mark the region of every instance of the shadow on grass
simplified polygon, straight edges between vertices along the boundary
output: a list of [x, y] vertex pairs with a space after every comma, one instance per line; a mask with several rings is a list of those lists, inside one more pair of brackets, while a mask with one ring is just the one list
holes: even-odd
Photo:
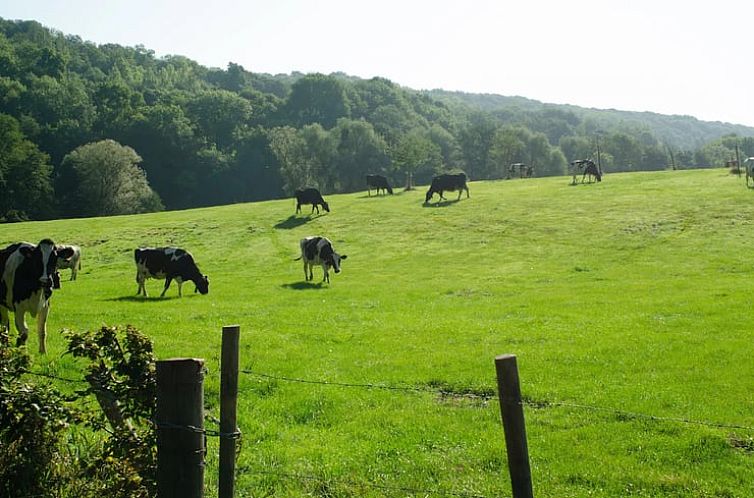
[[123, 296], [104, 299], [104, 301], [113, 302], [161, 302], [173, 300], [181, 298], [177, 295], [173, 296], [169, 296], [161, 297], [159, 295], [146, 297], [139, 295], [130, 295], [126, 296]]
[[316, 215], [310, 215], [305, 217], [301, 217], [296, 215], [291, 215], [286, 219], [279, 222], [273, 228], [280, 229], [292, 229], [305, 224], [310, 221], [324, 215], [325, 214], [318, 214]]
[[316, 283], [308, 281], [303, 282], [299, 282], [284, 284], [283, 283], [281, 287], [296, 290], [303, 290], [320, 289], [324, 288], [322, 282]]
[[455, 204], [461, 201], [459, 200], [461, 199], [456, 199], [454, 200], [443, 200], [433, 204], [431, 203], [426, 203], [426, 202], [422, 204], [422, 207], [427, 208], [436, 208], [447, 207]]

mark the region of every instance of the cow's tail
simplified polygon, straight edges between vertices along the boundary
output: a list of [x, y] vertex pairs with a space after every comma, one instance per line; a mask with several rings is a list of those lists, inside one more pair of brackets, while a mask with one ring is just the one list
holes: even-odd
[[299, 256], [299, 257], [294, 259], [293, 261], [297, 261], [302, 259], [303, 255]]

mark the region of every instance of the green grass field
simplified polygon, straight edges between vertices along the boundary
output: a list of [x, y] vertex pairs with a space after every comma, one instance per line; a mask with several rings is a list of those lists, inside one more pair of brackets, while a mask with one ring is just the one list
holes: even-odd
[[[294, 215], [293, 199], [146, 215], [0, 225], [0, 242], [54, 240], [83, 246], [83, 269], [76, 282], [66, 282], [54, 296], [48, 327], [48, 356], [34, 354], [35, 370], [76, 376], [79, 366], [64, 351], [61, 329], [85, 330], [107, 325], [134, 325], [153, 338], [158, 358], [195, 357], [206, 359], [205, 399], [211, 413], [217, 416], [221, 326], [241, 324], [241, 369], [273, 376], [339, 383], [421, 388], [418, 392], [307, 384], [245, 373], [240, 376], [239, 425], [245, 436], [238, 463], [237, 496], [397, 496], [511, 496], [498, 400], [433, 394], [435, 387], [455, 394], [495, 392], [494, 356], [505, 353], [518, 355], [535, 497], [748, 497], [754, 494], [754, 382], [752, 301], [754, 193], [738, 178], [720, 169], [607, 175], [601, 184], [569, 186], [570, 177], [470, 183], [471, 198], [423, 207], [424, 189], [368, 198], [365, 192], [327, 196], [333, 212], [320, 216]], [[195, 295], [189, 282], [179, 300], [175, 284], [161, 300], [162, 281], [148, 280], [149, 299], [136, 298], [134, 247], [172, 245], [188, 248], [211, 283], [208, 296]], [[318, 267], [313, 284], [305, 283], [297, 242], [306, 235], [327, 235], [348, 258], [327, 286]], [[210, 440], [207, 473], [208, 496], [216, 492], [217, 440]], [[30, 350], [37, 352], [36, 335], [31, 333]]]

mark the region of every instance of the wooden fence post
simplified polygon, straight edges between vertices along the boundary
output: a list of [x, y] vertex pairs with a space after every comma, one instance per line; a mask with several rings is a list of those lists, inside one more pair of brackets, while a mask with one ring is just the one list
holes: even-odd
[[505, 436], [509, 469], [513, 494], [513, 498], [533, 498], [533, 493], [523, 410], [520, 391], [519, 378], [516, 359], [516, 355], [502, 355], [495, 358], [498, 387], [498, 395]]
[[204, 359], [179, 358], [160, 361], [156, 361], [157, 401], [155, 419], [157, 430], [157, 497], [162, 498], [203, 498], [205, 444], [203, 395]]
[[239, 358], [239, 343], [240, 329], [239, 325], [223, 326], [222, 333], [220, 404], [220, 445], [219, 468], [219, 498], [232, 498], [234, 494], [235, 463], [236, 449], [236, 438], [239, 433], [237, 426], [237, 409]]

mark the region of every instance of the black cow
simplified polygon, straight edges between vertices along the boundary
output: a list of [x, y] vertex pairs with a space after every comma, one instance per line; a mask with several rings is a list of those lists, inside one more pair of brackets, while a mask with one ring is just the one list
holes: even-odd
[[14, 313], [15, 326], [19, 334], [17, 345], [24, 345], [28, 337], [28, 328], [25, 322], [25, 314], [29, 313], [32, 317], [37, 317], [37, 329], [39, 340], [39, 353], [46, 353], [46, 323], [49, 312], [51, 295], [54, 289], [60, 288], [60, 276], [57, 270], [57, 262], [59, 258], [66, 259], [72, 257], [72, 250], [68, 248], [57, 248], [51, 239], [44, 239], [36, 245], [24, 242], [12, 244], [0, 251], [0, 325], [10, 330], [10, 312]]
[[297, 202], [296, 209], [296, 213], [300, 213], [302, 204], [312, 204], [312, 213], [314, 213], [315, 207], [319, 215], [319, 205], [327, 212], [330, 212], [329, 206], [327, 202], [325, 202], [320, 193], [316, 188], [307, 188], [294, 191]]
[[208, 294], [209, 279], [206, 275], [202, 275], [189, 252], [179, 248], [171, 247], [163, 247], [161, 248], [139, 248], [134, 251], [134, 256], [137, 269], [136, 280], [138, 284], [137, 295], [142, 294], [147, 297], [145, 282], [147, 278], [165, 279], [165, 285], [160, 297], [164, 296], [172, 280], [178, 282], [179, 297], [182, 296], [181, 288], [184, 281], [193, 281], [196, 287], [194, 291], [203, 294]]
[[458, 190], [458, 201], [461, 197], [462, 191], [465, 190], [468, 198], [469, 198], [469, 190], [466, 183], [468, 179], [464, 173], [460, 173], [458, 174], [442, 174], [433, 178], [429, 189], [426, 194], [425, 203], [429, 203], [434, 193], [438, 193], [441, 201], [445, 199], [443, 195], [443, 191], [454, 191]]
[[301, 255], [294, 260], [297, 261], [303, 258], [305, 279], [307, 281], [313, 280], [313, 266], [318, 263], [322, 266], [324, 273], [323, 281], [329, 283], [329, 268], [333, 268], [335, 273], [339, 273], [341, 261], [347, 259], [347, 255], [340, 255], [334, 251], [331, 241], [325, 237], [315, 236], [310, 236], [300, 240]]
[[368, 188], [368, 195], [371, 196], [371, 188], [375, 188], [378, 196], [381, 189], [392, 195], [393, 191], [386, 177], [379, 175], [373, 175], [369, 174], [371, 175], [366, 175], [366, 180]]

